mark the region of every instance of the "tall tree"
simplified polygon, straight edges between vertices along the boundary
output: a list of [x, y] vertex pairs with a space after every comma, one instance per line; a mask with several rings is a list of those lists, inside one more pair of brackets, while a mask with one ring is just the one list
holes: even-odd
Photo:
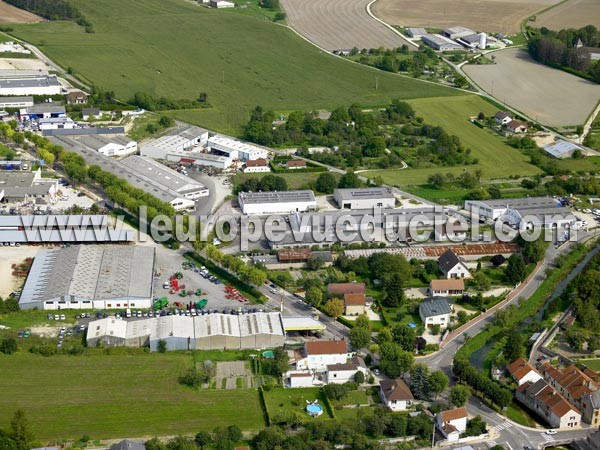
[[446, 389], [449, 383], [449, 379], [440, 369], [431, 373], [428, 378], [427, 382], [428, 388], [428, 392], [436, 397]]
[[416, 364], [413, 368], [410, 373], [410, 388], [415, 398], [424, 400], [428, 398], [429, 388], [428, 384], [429, 374], [429, 370], [427, 366], [423, 364]]

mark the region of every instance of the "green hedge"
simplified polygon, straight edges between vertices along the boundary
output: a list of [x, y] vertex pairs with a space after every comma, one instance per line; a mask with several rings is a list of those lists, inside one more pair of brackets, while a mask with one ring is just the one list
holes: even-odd
[[263, 411], [265, 423], [266, 423], [266, 427], [271, 425], [271, 421], [270, 416], [266, 402], [264, 396], [264, 392], [262, 386], [258, 388], [260, 405]]
[[344, 318], [344, 317], [339, 317], [338, 316], [337, 321], [342, 324], [349, 328], [353, 328], [354, 326], [354, 322]]
[[324, 405], [331, 417], [334, 419], [336, 418], [335, 411], [332, 405], [331, 404], [329, 399], [325, 391], [321, 387], [320, 394], [321, 392], [321, 397]]

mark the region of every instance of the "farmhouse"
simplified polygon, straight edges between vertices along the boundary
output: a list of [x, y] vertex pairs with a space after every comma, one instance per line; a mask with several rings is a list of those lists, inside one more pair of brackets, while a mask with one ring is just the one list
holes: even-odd
[[581, 413], [573, 406], [569, 403], [565, 397], [550, 386], [542, 378], [534, 383], [528, 382], [520, 385], [516, 392], [516, 398], [548, 423], [552, 428], [574, 428], [581, 424]]
[[70, 92], [66, 94], [66, 99], [67, 103], [72, 104], [86, 104], [88, 101], [89, 95], [81, 91], [77, 90]]
[[465, 288], [464, 279], [460, 278], [461, 279], [445, 279], [431, 280], [429, 287], [429, 293], [431, 297], [442, 296], [454, 296], [463, 295]]
[[470, 278], [471, 275], [463, 259], [458, 257], [450, 248], [444, 254], [439, 257], [438, 262], [439, 268], [447, 279], [454, 278]]
[[529, 382], [534, 383], [543, 378], [524, 358], [520, 357], [509, 365], [507, 369], [510, 374], [519, 386], [525, 383]]
[[20, 108], [33, 106], [34, 102], [33, 97], [27, 96], [20, 96], [22, 97], [15, 96], [10, 97], [0, 97], [0, 108]]
[[448, 302], [445, 298], [437, 297], [432, 299], [424, 301], [419, 304], [419, 315], [426, 328], [431, 328], [434, 326], [438, 325], [443, 328], [448, 326], [450, 321], [450, 317], [452, 310]]
[[341, 364], [346, 363], [348, 359], [353, 356], [348, 350], [347, 344], [345, 340], [331, 340], [329, 341], [310, 341], [305, 343], [304, 352], [305, 356], [296, 362], [296, 370], [306, 370], [325, 371], [328, 365]]
[[39, 75], [37, 76], [9, 77], [4, 77], [0, 78], [0, 95], [6, 96], [15, 95], [13, 96], [36, 95], [57, 95], [61, 93], [61, 86], [56, 75]]
[[405, 29], [406, 34], [410, 37], [413, 38], [417, 39], [427, 34], [427, 32], [425, 28], [419, 27], [410, 27]]
[[234, 160], [238, 159], [242, 161], [246, 161], [260, 159], [267, 159], [269, 152], [267, 149], [251, 144], [233, 139], [225, 136], [217, 135], [209, 138], [207, 144], [207, 146], [210, 150], [213, 153], [227, 156]]
[[576, 150], [583, 151], [582, 147], [570, 142], [562, 140], [557, 140], [555, 143], [547, 145], [543, 147], [544, 151], [545, 151], [552, 156], [558, 159], [571, 158]]
[[305, 160], [291, 159], [293, 160], [288, 160], [286, 163], [286, 168], [290, 170], [299, 169], [305, 169], [307, 168], [307, 164]]
[[358, 188], [334, 189], [334, 198], [340, 208], [345, 209], [350, 209], [354, 210], [359, 209], [386, 208], [395, 208], [395, 198], [390, 189], [391, 188], [377, 187], [371, 188]]
[[52, 201], [56, 196], [58, 189], [58, 180], [54, 178], [42, 178], [41, 169], [38, 168], [35, 172], [7, 171], [0, 171], [0, 202], [34, 202], [40, 199], [46, 201]]
[[463, 48], [461, 45], [445, 37], [438, 34], [427, 34], [421, 38], [422, 42], [435, 50], [440, 51], [445, 51], [462, 50]]
[[19, 113], [21, 120], [35, 120], [45, 118], [62, 118], [66, 117], [66, 111], [64, 106], [56, 103], [49, 102], [47, 103], [41, 103], [37, 104], [21, 109]]
[[118, 136], [110, 138], [99, 135], [91, 135], [79, 138], [78, 142], [97, 152], [106, 156], [123, 156], [132, 154], [137, 151], [137, 142], [130, 139], [125, 136]]
[[135, 321], [126, 321], [109, 318], [90, 322], [87, 338], [88, 346], [97, 346], [100, 341], [105, 346], [125, 346], [134, 347], [149, 346], [151, 351], [158, 351], [160, 341], [164, 341], [168, 351], [181, 350], [196, 350], [257, 349], [279, 347], [283, 345], [285, 333], [279, 313], [263, 313], [259, 312], [245, 315], [207, 314], [194, 317], [188, 316], [164, 316]]
[[101, 111], [97, 108], [83, 108], [82, 111], [82, 118], [83, 120], [87, 120], [99, 118], [101, 117]]
[[366, 312], [366, 299], [365, 294], [357, 293], [345, 293], [344, 296], [344, 306], [345, 308], [344, 315], [351, 316], [355, 316], [363, 314]]
[[380, 381], [380, 396], [383, 404], [389, 409], [394, 412], [405, 411], [413, 404], [414, 398], [409, 388], [401, 378], [395, 379], [385, 379]]
[[523, 133], [527, 132], [527, 125], [524, 123], [516, 120], [512, 120], [506, 124], [506, 127], [509, 132], [516, 133]]
[[437, 419], [436, 426], [443, 436], [450, 442], [457, 442], [461, 434], [466, 430], [468, 415], [466, 408], [462, 407], [451, 410], [442, 411], [437, 414]]
[[243, 173], [251, 173], [270, 172], [271, 170], [268, 163], [267, 159], [258, 159], [252, 160], [246, 162], [243, 169]]
[[41, 250], [35, 258], [19, 300], [20, 309], [31, 309], [36, 308], [45, 310], [68, 309], [106, 309], [135, 307], [140, 308], [148, 308], [152, 307], [154, 254], [154, 248], [146, 247], [111, 245], [85, 245], [49, 250]]
[[500, 111], [496, 113], [494, 117], [496, 124], [501, 125], [506, 125], [513, 120], [511, 116], [511, 115], [506, 112], [504, 112]]
[[316, 209], [317, 205], [314, 193], [310, 190], [297, 190], [299, 191], [249, 192], [240, 192], [238, 195], [238, 202], [244, 214], [268, 214], [298, 212], [303, 212]]
[[471, 35], [476, 34], [473, 30], [460, 26], [456, 26], [448, 28], [442, 30], [442, 35], [447, 38], [452, 39], [456, 39]]

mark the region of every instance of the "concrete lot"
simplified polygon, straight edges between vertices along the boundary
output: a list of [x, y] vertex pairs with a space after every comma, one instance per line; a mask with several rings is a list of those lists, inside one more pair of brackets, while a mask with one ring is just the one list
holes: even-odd
[[14, 247], [2, 246], [0, 249], [0, 297], [5, 298], [9, 296], [11, 292], [21, 288], [24, 283], [25, 279], [14, 277], [12, 274], [12, 264], [19, 264], [29, 257], [35, 257], [38, 251], [45, 248], [40, 246], [26, 246]]
[[496, 56], [496, 64], [486, 65], [464, 65], [463, 70], [484, 90], [501, 101], [523, 112], [542, 123], [551, 126], [583, 124], [600, 99], [600, 85], [535, 62], [524, 49], [513, 48], [491, 53]]
[[331, 51], [338, 49], [367, 48], [396, 48], [408, 43], [403, 38], [367, 14], [366, 7], [370, 0], [325, 0], [318, 2], [307, 2], [303, 0], [282, 0], [281, 3], [287, 15], [287, 23], [302, 35], [319, 46]]
[[0, 71], [5, 70], [9, 70], [13, 71], [17, 70], [24, 71], [35, 71], [41, 74], [47, 74], [49, 70], [48, 66], [44, 62], [37, 59], [29, 58], [0, 58]]

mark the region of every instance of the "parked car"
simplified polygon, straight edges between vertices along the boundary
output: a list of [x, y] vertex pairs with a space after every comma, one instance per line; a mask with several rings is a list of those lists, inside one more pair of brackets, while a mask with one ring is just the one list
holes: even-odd
[[547, 435], [552, 435], [557, 434], [557, 430], [553, 429], [549, 429], [545, 431]]

